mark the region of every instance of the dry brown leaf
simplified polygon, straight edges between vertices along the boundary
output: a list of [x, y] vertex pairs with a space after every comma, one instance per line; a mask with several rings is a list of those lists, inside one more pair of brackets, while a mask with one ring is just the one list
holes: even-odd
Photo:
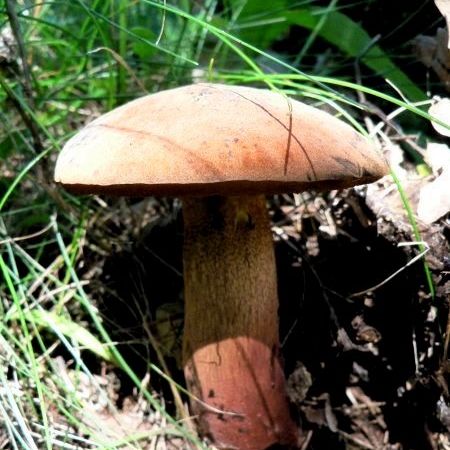
[[[450, 1], [448, 0], [435, 0], [435, 4], [436, 6], [444, 17], [446, 21], [447, 26], [447, 30], [449, 28], [450, 14]], [[450, 45], [450, 43], [447, 39], [447, 46], [449, 49]]]
[[415, 53], [418, 60], [424, 64], [427, 68], [432, 68], [439, 78], [444, 84], [447, 90], [450, 90], [450, 52], [448, 48], [448, 43], [449, 37], [447, 28], [438, 28], [435, 37], [419, 35], [413, 41]]
[[422, 35], [418, 35], [413, 42], [416, 55], [418, 59], [427, 67], [433, 69], [439, 78], [444, 84], [446, 89], [450, 91], [450, 38], [448, 33], [450, 17], [450, 0], [435, 0], [435, 4], [446, 20], [446, 28], [438, 28], [435, 37]]

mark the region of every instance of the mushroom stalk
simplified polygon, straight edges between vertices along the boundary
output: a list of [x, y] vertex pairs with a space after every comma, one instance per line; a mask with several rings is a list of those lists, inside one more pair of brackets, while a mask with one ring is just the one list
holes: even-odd
[[197, 415], [201, 432], [218, 448], [246, 450], [263, 450], [274, 444], [296, 445], [297, 430], [290, 416], [285, 389], [285, 380], [279, 356], [277, 279], [273, 246], [264, 195], [253, 196], [185, 198], [183, 208], [185, 233], [184, 244], [185, 322], [183, 350], [184, 370], [188, 388], [202, 402], [191, 401], [193, 413]]

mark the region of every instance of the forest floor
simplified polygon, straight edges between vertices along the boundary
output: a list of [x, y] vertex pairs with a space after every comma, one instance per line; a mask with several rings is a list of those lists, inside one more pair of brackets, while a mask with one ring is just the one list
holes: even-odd
[[[448, 404], [448, 375], [446, 335], [450, 286], [449, 273], [449, 228], [445, 218], [430, 225], [419, 223], [423, 239], [428, 243], [426, 254], [422, 257], [395, 185], [390, 176], [372, 185], [339, 192], [281, 195], [268, 199], [277, 259], [280, 304], [280, 340], [293, 411], [306, 433], [305, 449], [449, 449], [450, 411]], [[94, 217], [89, 228], [84, 260], [92, 262], [83, 270], [95, 274], [90, 288], [102, 293], [98, 307], [114, 340], [121, 343], [121, 351], [139, 375], [145, 379], [148, 361], [164, 361], [175, 382], [183, 384], [180, 360], [183, 323], [182, 278], [182, 226], [180, 202], [135, 199], [131, 207], [131, 215], [117, 200], [113, 209], [100, 220]], [[102, 372], [116, 386], [111, 391], [115, 401], [126, 417], [126, 411], [144, 424], [145, 408], [136, 416], [138, 402], [131, 383], [118, 371], [102, 362]], [[416, 177], [405, 171], [403, 184], [415, 209], [421, 186], [431, 181]], [[175, 414], [173, 396], [166, 381], [152, 373], [152, 388], [161, 395], [167, 408]], [[424, 260], [430, 269], [436, 292], [431, 296], [424, 271]], [[112, 251], [106, 251], [104, 257], [96, 250], [106, 238]]]

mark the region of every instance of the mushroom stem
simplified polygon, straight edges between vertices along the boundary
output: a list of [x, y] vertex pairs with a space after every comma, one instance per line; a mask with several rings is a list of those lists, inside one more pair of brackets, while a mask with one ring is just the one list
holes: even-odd
[[216, 447], [243, 450], [263, 450], [274, 444], [296, 445], [297, 437], [296, 427], [290, 416], [285, 389], [285, 380], [279, 357], [277, 281], [273, 245], [264, 196], [185, 198], [183, 207], [185, 234], [184, 243], [185, 327], [183, 349], [184, 371], [189, 391], [203, 402], [191, 401], [192, 412], [197, 415], [201, 433], [209, 438]]

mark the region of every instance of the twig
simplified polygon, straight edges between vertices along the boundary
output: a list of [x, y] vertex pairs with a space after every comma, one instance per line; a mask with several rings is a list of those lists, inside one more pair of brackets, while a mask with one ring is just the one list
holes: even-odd
[[[15, 7], [15, 3], [11, 0], [5, 0], [6, 11], [11, 28], [13, 34], [17, 44], [18, 53], [21, 60], [21, 65], [23, 76], [23, 81], [21, 82], [23, 89], [31, 108], [35, 110], [35, 104], [33, 94], [31, 72], [26, 57], [25, 46], [22, 38], [22, 34], [20, 29], [20, 25]], [[36, 152], [40, 152], [43, 148], [42, 142], [35, 122], [29, 118], [27, 113], [23, 109], [19, 102], [15, 101], [13, 96], [7, 91], [7, 93], [32, 134]]]
[[30, 102], [34, 107], [33, 100], [32, 91], [31, 72], [29, 68], [28, 63], [26, 58], [25, 47], [22, 37], [20, 26], [15, 7], [12, 0], [5, 0], [6, 11], [11, 28], [15, 39], [17, 44], [18, 53], [21, 60], [22, 66], [22, 70], [24, 77], [23, 85], [25, 93], [30, 98]]
[[352, 435], [341, 430], [338, 430], [338, 433], [342, 435], [344, 439], [348, 440], [364, 449], [371, 450], [376, 450], [371, 443], [366, 442]]
[[4, 90], [8, 97], [8, 98], [16, 109], [18, 113], [22, 119], [25, 125], [30, 131], [32, 135], [34, 144], [34, 148], [38, 154], [43, 148], [37, 127], [34, 121], [30, 118], [28, 114], [18, 99], [15, 93], [0, 73], [0, 85]]
[[45, 233], [51, 228], [52, 224], [50, 223], [42, 229], [34, 233], [33, 233], [26, 235], [13, 238], [7, 238], [3, 240], [0, 240], [0, 245], [8, 243], [17, 242], [19, 241], [31, 239], [39, 236]]
[[300, 450], [307, 450], [307, 448], [308, 448], [313, 435], [313, 430], [309, 430], [304, 441], [303, 442], [301, 447]]

